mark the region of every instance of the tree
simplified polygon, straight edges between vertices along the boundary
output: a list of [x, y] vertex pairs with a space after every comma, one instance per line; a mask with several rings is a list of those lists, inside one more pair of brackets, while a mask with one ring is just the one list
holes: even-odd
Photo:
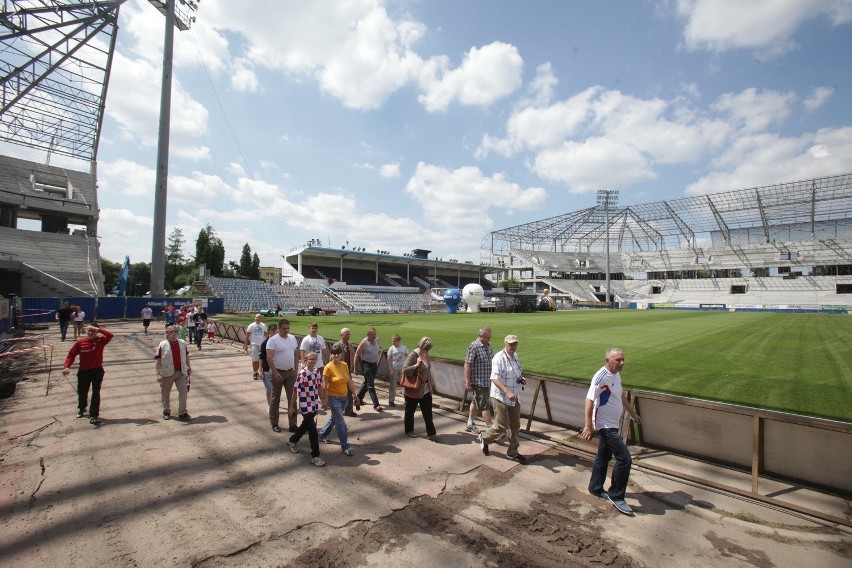
[[242, 253], [240, 258], [239, 267], [239, 275], [245, 277], [251, 277], [252, 264], [251, 251], [250, 247], [248, 243], [243, 245]]
[[[210, 254], [211, 247], [210, 238], [210, 234], [212, 231], [212, 227], [208, 224], [205, 228], [200, 231], [196, 241], [195, 259], [197, 265], [206, 264]], [[208, 264], [208, 269], [212, 268]]]
[[183, 247], [185, 242], [181, 228], [174, 228], [169, 237], [166, 249], [165, 284], [165, 289], [174, 289], [178, 287], [176, 284], [177, 277], [185, 263], [185, 259], [183, 251]]
[[117, 286], [122, 264], [118, 262], [114, 262], [106, 259], [102, 259], [101, 262], [102, 273], [104, 278], [104, 285], [106, 293], [114, 292]]
[[497, 284], [502, 287], [506, 292], [520, 292], [520, 282], [513, 277], [512, 278], [504, 279]]
[[204, 263], [212, 276], [222, 276], [225, 254], [224, 246], [221, 240], [216, 235], [212, 227], [208, 224], [205, 228], [200, 231], [196, 244], [196, 250], [195, 261], [197, 266]]
[[221, 276], [224, 269], [225, 251], [223, 243], [220, 239], [216, 238], [214, 243], [211, 248], [208, 266], [211, 274], [215, 276]]
[[255, 252], [252, 257], [251, 264], [251, 272], [250, 276], [253, 278], [260, 278], [260, 260], [258, 255]]
[[151, 263], [131, 263], [126, 291], [127, 295], [141, 296], [148, 292], [151, 278]]

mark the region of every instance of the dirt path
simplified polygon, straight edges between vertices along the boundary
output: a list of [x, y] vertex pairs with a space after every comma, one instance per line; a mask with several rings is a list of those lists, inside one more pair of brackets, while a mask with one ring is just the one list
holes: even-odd
[[[484, 458], [458, 415], [440, 411], [435, 419], [442, 443], [403, 437], [401, 407], [379, 414], [368, 410], [348, 423], [357, 455], [346, 458], [334, 444], [321, 447], [328, 467], [311, 467], [306, 439], [299, 455], [286, 450], [285, 435], [271, 432], [261, 383], [251, 380], [249, 359], [227, 342], [191, 351], [194, 376], [188, 406], [193, 422], [163, 421], [151, 355], [159, 336], [143, 336], [135, 322], [110, 324], [117, 337], [107, 348], [107, 373], [102, 394], [101, 427], [75, 417], [75, 377], [32, 375], [11, 398], [0, 401], [0, 566], [395, 566], [715, 566], [850, 566], [850, 535], [797, 517], [782, 517], [759, 506], [635, 471], [627, 499], [638, 510], [635, 518], [621, 515], [605, 502], [585, 493], [589, 463], [537, 441], [522, 440], [521, 451], [533, 457], [525, 468], [505, 459], [505, 446], [494, 446], [491, 456]], [[746, 522], [717, 514], [721, 508], [754, 522]], [[71, 345], [58, 343], [57, 358]]]

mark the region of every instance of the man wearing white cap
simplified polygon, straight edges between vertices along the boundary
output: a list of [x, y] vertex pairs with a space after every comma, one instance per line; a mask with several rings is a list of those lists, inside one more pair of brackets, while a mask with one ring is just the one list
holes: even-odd
[[521, 385], [525, 384], [521, 365], [517, 356], [518, 339], [517, 335], [507, 335], [504, 340], [504, 348], [492, 358], [491, 385], [491, 401], [494, 412], [494, 421], [490, 427], [479, 436], [480, 448], [485, 455], [489, 455], [489, 444], [493, 442], [503, 433], [509, 431], [509, 443], [506, 457], [523, 464], [527, 462], [527, 458], [518, 452], [519, 445], [518, 434], [520, 427], [520, 411], [519, 390]]

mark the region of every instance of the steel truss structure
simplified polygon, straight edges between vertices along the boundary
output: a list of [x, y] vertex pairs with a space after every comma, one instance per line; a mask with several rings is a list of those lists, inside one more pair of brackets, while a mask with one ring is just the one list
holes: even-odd
[[[826, 233], [852, 235], [852, 173], [833, 176], [649, 203], [609, 208], [609, 229], [613, 249], [622, 252], [644, 252], [750, 243], [769, 243], [778, 236], [778, 240], [805, 240]], [[482, 248], [499, 257], [513, 249], [561, 252], [599, 252], [605, 250], [606, 220], [603, 206], [594, 207], [491, 232], [483, 239]]]
[[117, 32], [119, 8], [126, 0], [102, 1], [40, 0], [3, 0], [3, 10], [0, 18], [0, 141], [57, 154], [91, 162], [96, 159]]

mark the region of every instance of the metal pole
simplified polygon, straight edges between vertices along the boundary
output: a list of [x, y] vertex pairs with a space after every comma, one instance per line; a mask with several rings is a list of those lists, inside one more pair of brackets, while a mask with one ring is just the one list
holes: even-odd
[[604, 207], [605, 208], [606, 228], [606, 298], [608, 303], [610, 303], [610, 307], [612, 307], [610, 291], [610, 281], [611, 277], [610, 272], [610, 234], [609, 227], [610, 229], [609, 214], [609, 194], [607, 194]]
[[170, 126], [170, 112], [172, 77], [172, 68], [175, 16], [175, 0], [166, 0], [165, 26], [159, 130], [156, 178], [155, 204], [151, 265], [151, 273], [150, 290], [153, 297], [164, 296], [166, 221], [167, 187]]
[[606, 240], [605, 245], [606, 249], [605, 253], [606, 257], [606, 300], [612, 308], [611, 283], [610, 260], [610, 223], [609, 210], [611, 205], [617, 202], [618, 190], [597, 190], [597, 204], [603, 206], [605, 215], [605, 228]]

